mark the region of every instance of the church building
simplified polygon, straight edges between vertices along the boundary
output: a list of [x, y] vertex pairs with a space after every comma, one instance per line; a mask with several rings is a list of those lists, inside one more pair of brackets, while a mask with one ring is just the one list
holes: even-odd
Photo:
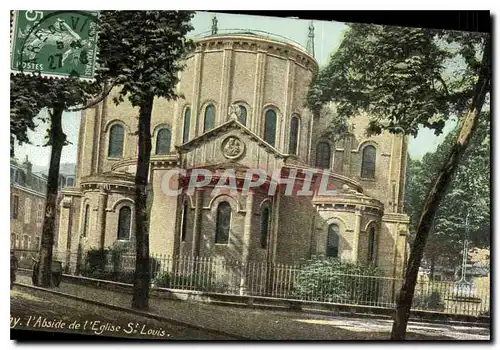
[[[154, 101], [151, 129], [153, 145], [150, 166], [150, 219], [149, 238], [151, 255], [219, 257], [243, 262], [262, 261], [290, 264], [319, 255], [335, 257], [365, 265], [374, 264], [388, 277], [402, 277], [405, 266], [409, 219], [404, 212], [403, 205], [408, 140], [405, 136], [386, 133], [371, 137], [364, 135], [370, 115], [352, 116], [350, 133], [336, 143], [324, 135], [332, 116], [315, 116], [305, 106], [306, 95], [313, 75], [318, 69], [312, 45], [307, 49], [291, 41], [250, 32], [215, 33], [197, 39], [195, 49], [187, 56], [177, 89], [182, 97], [171, 101], [159, 98]], [[137, 159], [137, 125], [139, 112], [126, 101], [116, 106], [112, 100], [115, 90], [103, 102], [82, 113], [78, 141], [76, 186], [64, 189], [59, 220], [58, 247], [66, 247], [72, 251], [121, 245], [133, 248], [135, 235], [134, 210], [134, 176]], [[326, 176], [329, 188], [337, 189], [334, 194], [326, 195], [314, 189], [309, 195], [287, 195], [280, 183], [275, 194], [267, 191], [270, 180], [264, 185], [236, 195], [226, 191], [213, 191], [218, 181], [212, 181], [190, 193], [186, 191], [177, 196], [169, 195], [163, 188], [166, 175], [173, 169], [193, 170], [202, 168], [219, 175], [230, 169], [235, 171], [238, 187], [248, 169], [259, 169], [270, 175], [277, 172], [285, 178], [295, 173], [296, 180], [313, 184], [312, 188], [317, 189], [320, 177]], [[187, 186], [186, 180], [179, 177], [170, 179], [178, 189]]]

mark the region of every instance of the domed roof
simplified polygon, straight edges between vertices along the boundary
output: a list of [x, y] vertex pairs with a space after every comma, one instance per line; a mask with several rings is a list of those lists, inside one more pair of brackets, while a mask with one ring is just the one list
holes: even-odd
[[219, 29], [217, 34], [213, 34], [209, 31], [204, 32], [194, 36], [195, 40], [198, 39], [205, 39], [210, 37], [235, 36], [252, 36], [275, 41], [288, 44], [295, 47], [300, 50], [307, 53], [307, 49], [301, 44], [287, 37], [277, 34], [261, 30], [247, 29]]

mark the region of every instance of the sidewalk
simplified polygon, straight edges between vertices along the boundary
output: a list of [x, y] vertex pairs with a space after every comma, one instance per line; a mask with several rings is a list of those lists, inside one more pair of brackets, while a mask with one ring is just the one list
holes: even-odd
[[[377, 340], [388, 339], [392, 323], [388, 320], [357, 319], [344, 317], [307, 315], [303, 313], [271, 311], [212, 305], [204, 303], [185, 301], [176, 301], [151, 297], [149, 302], [150, 308], [148, 312], [174, 321], [207, 329], [217, 330], [240, 337], [255, 340]], [[489, 333], [484, 335], [485, 329], [474, 330], [467, 326], [465, 330], [455, 326], [420, 324], [416, 322], [409, 326], [408, 340], [464, 339], [485, 340], [489, 339]], [[59, 287], [52, 290], [86, 299], [91, 302], [99, 302], [120, 307], [130, 307], [132, 296], [128, 294], [63, 282]], [[23, 284], [31, 285], [31, 279], [27, 276], [19, 275], [16, 281]]]

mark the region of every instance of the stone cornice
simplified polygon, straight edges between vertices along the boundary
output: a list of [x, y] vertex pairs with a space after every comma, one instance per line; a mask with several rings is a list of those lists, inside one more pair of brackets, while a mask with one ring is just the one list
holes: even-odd
[[409, 216], [407, 214], [401, 213], [385, 213], [382, 219], [382, 221], [387, 222], [393, 222], [405, 224], [409, 224], [410, 220]]
[[115, 162], [111, 165], [111, 171], [115, 171], [115, 170], [125, 166], [137, 165], [137, 157], [129, 157], [131, 158], [127, 158], [119, 160]]
[[168, 168], [172, 168], [178, 166], [179, 166], [179, 155], [177, 154], [171, 154], [167, 155], [157, 155], [151, 156], [150, 163], [152, 168], [157, 169]]
[[187, 58], [198, 52], [222, 51], [229, 49], [236, 51], [252, 52], [256, 53], [261, 52], [284, 59], [291, 60], [297, 64], [313, 71], [318, 71], [318, 64], [314, 57], [309, 54], [305, 49], [297, 44], [293, 44], [288, 42], [280, 41], [256, 35], [242, 34], [230, 34], [226, 35], [218, 35], [205, 37], [195, 41], [196, 48], [194, 52], [187, 56]]
[[345, 201], [342, 199], [337, 200], [333, 199], [326, 203], [320, 202], [313, 200], [313, 204], [315, 205], [317, 210], [325, 211], [344, 212], [353, 212], [359, 211], [363, 214], [368, 215], [373, 215], [379, 217], [383, 217], [383, 207], [368, 205], [364, 203]]
[[126, 191], [126, 192], [134, 190], [135, 187], [134, 182], [134, 176], [129, 174], [108, 173], [104, 173], [104, 174], [82, 178], [81, 183], [81, 188], [82, 192], [89, 191], [101, 191], [104, 187], [108, 191], [114, 192], [115, 191]]
[[61, 191], [61, 195], [68, 196], [78, 197], [82, 196], [82, 192], [77, 188], [72, 188], [70, 189], [64, 189]]
[[98, 182], [86, 182], [81, 184], [81, 187], [83, 192], [90, 191], [101, 191], [101, 185], [107, 185], [107, 192], [129, 192], [134, 190], [134, 185], [133, 183], [129, 184], [121, 183], [115, 183], [108, 181], [102, 181]]
[[313, 198], [312, 201], [313, 205], [326, 207], [327, 206], [333, 209], [352, 210], [356, 208], [348, 208], [351, 206], [358, 208], [363, 211], [382, 216], [384, 212], [384, 205], [379, 201], [375, 199], [362, 195], [360, 196], [342, 193], [337, 194], [339, 195], [331, 196], [318, 196]]

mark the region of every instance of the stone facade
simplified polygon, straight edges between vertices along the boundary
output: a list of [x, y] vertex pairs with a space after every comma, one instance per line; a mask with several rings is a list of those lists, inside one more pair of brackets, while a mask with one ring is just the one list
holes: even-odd
[[[188, 57], [177, 88], [182, 97], [175, 101], [155, 100], [152, 117], [152, 150], [150, 180], [151, 190], [150, 250], [153, 254], [178, 255], [193, 255], [250, 261], [289, 263], [334, 251], [335, 256], [365, 264], [374, 263], [388, 276], [401, 277], [404, 269], [408, 219], [403, 210], [403, 196], [407, 141], [405, 137], [387, 134], [366, 138], [363, 133], [370, 116], [362, 115], [352, 118], [352, 134], [336, 144], [322, 137], [330, 118], [313, 116], [304, 106], [308, 86], [318, 66], [314, 58], [300, 46], [249, 34], [230, 35], [213, 35], [197, 41], [196, 48]], [[85, 249], [125, 244], [134, 245], [133, 209], [134, 205], [133, 177], [137, 160], [137, 140], [136, 129], [138, 110], [126, 102], [115, 106], [110, 95], [103, 103], [83, 113], [79, 135], [76, 188], [64, 192], [66, 206], [61, 207], [59, 245], [67, 245], [69, 238], [74, 251], [80, 245]], [[297, 173], [299, 181], [307, 182], [307, 169], [315, 168], [318, 142], [327, 142], [330, 148], [329, 166], [310, 178], [313, 188], [317, 188], [321, 174], [327, 174], [329, 187], [339, 190], [335, 195], [322, 195], [315, 190], [306, 196], [287, 196], [284, 185], [279, 185], [276, 194], [270, 196], [264, 185], [245, 194], [213, 193], [216, 183], [212, 182], [192, 193], [175, 196], [167, 194], [163, 187], [170, 170], [177, 168], [185, 169], [206, 168], [220, 174], [229, 169], [237, 175], [255, 167], [271, 174], [277, 171], [283, 174]], [[222, 202], [230, 206], [229, 233], [228, 241], [218, 242], [218, 208]], [[375, 173], [369, 178], [361, 178], [361, 169], [364, 150], [368, 145], [375, 148]], [[170, 130], [170, 151], [158, 155], [159, 133], [164, 127]], [[332, 223], [338, 226], [339, 242], [327, 244]], [[175, 177], [169, 182], [181, 189], [186, 184]], [[112, 130], [123, 130], [122, 134], [110, 143]], [[72, 230], [68, 231], [69, 209], [74, 213]], [[264, 220], [264, 207], [271, 212], [269, 220]], [[289, 140], [296, 135], [296, 148]]]
[[[11, 211], [11, 249], [24, 250], [38, 250], [42, 233], [44, 216], [47, 182], [47, 178], [45, 174], [33, 173], [33, 167], [31, 162], [26, 158], [24, 162], [20, 162], [15, 159], [11, 159], [10, 166]], [[71, 164], [68, 163], [70, 170], [59, 175], [59, 191], [58, 202], [63, 205], [62, 201], [61, 190], [68, 187], [73, 187], [75, 182], [75, 175], [71, 168]], [[59, 248], [58, 230], [58, 223], [56, 220], [55, 234], [55, 248]], [[60, 217], [59, 209], [55, 217]], [[65, 201], [71, 200], [70, 198]]]
[[32, 164], [26, 159], [22, 164], [15, 160], [11, 159], [10, 170], [10, 188], [11, 192], [10, 225], [11, 234], [10, 243], [11, 249], [23, 249], [27, 250], [39, 248], [43, 225], [43, 215], [45, 207], [45, 197], [47, 180], [43, 177], [32, 173]]

